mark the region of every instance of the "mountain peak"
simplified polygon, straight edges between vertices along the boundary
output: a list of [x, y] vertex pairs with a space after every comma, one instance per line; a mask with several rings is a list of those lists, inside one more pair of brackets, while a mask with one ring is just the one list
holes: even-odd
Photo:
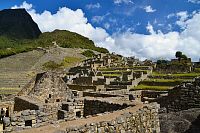
[[32, 17], [29, 15], [25, 9], [21, 8], [22, 9], [5, 9], [1, 11], [0, 12], [0, 36], [5, 36], [13, 38], [22, 39], [29, 39], [38, 38], [41, 33], [40, 29], [39, 29], [37, 24], [33, 21]]

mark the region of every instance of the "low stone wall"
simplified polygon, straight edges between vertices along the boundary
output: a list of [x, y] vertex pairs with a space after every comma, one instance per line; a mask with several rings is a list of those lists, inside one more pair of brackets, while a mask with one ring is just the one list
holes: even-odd
[[127, 106], [129, 105], [125, 104], [120, 105], [122, 104], [110, 103], [105, 101], [93, 100], [89, 100], [85, 99], [84, 102], [84, 116], [93, 115], [106, 112], [110, 112], [123, 109], [129, 107]]
[[143, 108], [134, 113], [131, 112], [127, 113], [127, 112], [121, 115], [116, 117], [115, 119], [108, 121], [102, 121], [95, 123], [91, 123], [83, 126], [77, 127], [76, 126], [69, 128], [65, 129], [67, 130], [62, 132], [65, 133], [73, 133], [77, 132], [84, 133], [88, 132], [97, 133], [95, 132], [102, 133], [146, 133], [160, 133], [160, 127], [158, 115], [158, 111], [159, 107], [157, 104], [153, 103], [152, 104], [144, 106]]
[[83, 97], [89, 96], [90, 97], [119, 97], [119, 95], [106, 94], [102, 93], [88, 92], [83, 92]]

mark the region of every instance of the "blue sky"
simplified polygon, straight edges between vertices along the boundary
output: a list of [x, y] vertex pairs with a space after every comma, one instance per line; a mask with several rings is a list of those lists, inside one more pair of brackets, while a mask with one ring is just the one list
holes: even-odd
[[[0, 9], [4, 9], [13, 7], [17, 8], [26, 6], [27, 10], [38, 24], [40, 28], [43, 32], [47, 31], [51, 31], [55, 29], [64, 29], [73, 31], [88, 37], [94, 41], [99, 46], [105, 47], [112, 51], [128, 56], [136, 56], [140, 58], [173, 58], [175, 50], [181, 50], [196, 60], [198, 60], [197, 48], [200, 51], [200, 42], [192, 30], [199, 28], [200, 27], [196, 27], [198, 24], [200, 5], [200, 0], [51, 0], [51, 2], [48, 0], [0, 0]], [[150, 40], [151, 44], [146, 42], [144, 40]], [[193, 47], [193, 49], [188, 50], [188, 47]], [[169, 49], [165, 44], [165, 43], [170, 46]], [[164, 53], [160, 51], [167, 49]], [[42, 21], [46, 20], [46, 24]], [[31, 6], [28, 9], [27, 6]], [[188, 40], [192, 38], [194, 40]], [[191, 44], [185, 44], [186, 42]], [[44, 11], [48, 11], [48, 13]]]

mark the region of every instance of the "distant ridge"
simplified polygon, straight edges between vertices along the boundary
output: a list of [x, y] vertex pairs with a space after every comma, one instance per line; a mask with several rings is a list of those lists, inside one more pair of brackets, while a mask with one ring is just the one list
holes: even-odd
[[0, 12], [0, 36], [4, 36], [19, 39], [31, 39], [38, 38], [41, 33], [40, 29], [39, 29], [37, 24], [35, 23], [31, 17], [27, 12], [25, 9], [5, 9], [1, 11]]

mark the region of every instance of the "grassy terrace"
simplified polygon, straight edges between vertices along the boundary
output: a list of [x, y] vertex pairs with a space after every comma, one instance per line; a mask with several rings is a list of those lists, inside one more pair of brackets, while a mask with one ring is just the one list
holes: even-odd
[[172, 88], [168, 86], [151, 86], [143, 85], [139, 85], [135, 87], [130, 90], [151, 90], [162, 91], [166, 91]]
[[162, 91], [166, 91], [173, 88], [175, 86], [181, 84], [181, 83], [186, 81], [190, 81], [194, 78], [198, 76], [200, 76], [200, 73], [189, 73], [173, 74], [164, 74], [156, 73], [154, 72], [150, 77], [150, 79], [146, 80], [140, 82], [138, 86], [132, 88], [132, 90], [151, 90]]
[[122, 75], [120, 74], [103, 74], [103, 76], [110, 77], [120, 77]]
[[[105, 71], [99, 70], [104, 74], [116, 74], [127, 73], [131, 73], [131, 71], [121, 70], [115, 70], [109, 71]], [[148, 70], [132, 70], [135, 72], [144, 72], [142, 73], [146, 74], [150, 71]]]
[[149, 66], [136, 66], [132, 67], [118, 67], [104, 68], [99, 68], [100, 71], [107, 71], [120, 70], [131, 69], [135, 70], [133, 69], [138, 70], [148, 70], [149, 68]]
[[142, 81], [140, 83], [141, 85], [152, 86], [167, 86], [172, 87], [180, 84], [185, 81], [191, 81], [191, 79], [173, 79], [175, 80], [171, 79], [152, 79], [148, 80]]
[[195, 78], [196, 77], [200, 76], [200, 73], [194, 73], [196, 72], [190, 73], [186, 73], [172, 74], [164, 74], [156, 73], [154, 72], [150, 77], [150, 78], [157, 79], [163, 78], [166, 79], [182, 79], [186, 80], [190, 79], [190, 80]]
[[18, 88], [0, 88], [0, 95], [3, 94], [16, 94], [21, 90]]

